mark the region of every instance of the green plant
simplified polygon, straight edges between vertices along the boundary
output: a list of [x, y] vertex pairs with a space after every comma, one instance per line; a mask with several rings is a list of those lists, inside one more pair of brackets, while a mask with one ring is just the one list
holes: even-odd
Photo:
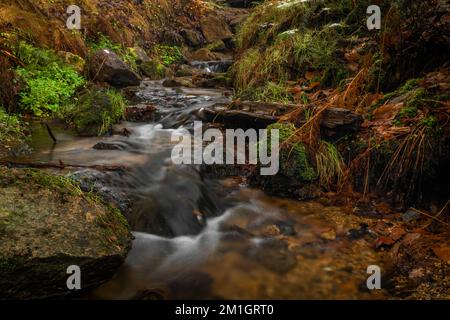
[[64, 65], [60, 59], [50, 50], [37, 48], [20, 41], [17, 51], [17, 55], [25, 62], [25, 67], [16, 68], [16, 72], [24, 82], [26, 84], [26, 88], [20, 92], [19, 108], [32, 113], [37, 116], [41, 116], [47, 113], [56, 112], [62, 105], [67, 104], [76, 91], [86, 83], [86, 80], [75, 71], [72, 67]]
[[6, 112], [2, 106], [0, 106], [0, 139], [1, 141], [14, 137], [21, 136], [22, 134], [22, 123], [19, 118], [15, 115], [11, 115]]
[[179, 47], [175, 46], [162, 45], [158, 45], [156, 46], [155, 46], [153, 54], [155, 55], [157, 59], [161, 61], [165, 66], [169, 66], [175, 63], [179, 62], [183, 60], [183, 55]]
[[95, 41], [90, 43], [89, 46], [90, 51], [94, 52], [103, 49], [108, 49], [120, 55], [121, 51], [122, 51], [122, 47], [120, 44], [114, 43], [111, 39], [104, 35], [99, 33], [98, 35], [98, 39]]
[[334, 145], [330, 143], [322, 140], [315, 156], [316, 160], [316, 168], [321, 186], [329, 188], [336, 183], [339, 183], [342, 179], [344, 175], [344, 163], [342, 158], [339, 152]]

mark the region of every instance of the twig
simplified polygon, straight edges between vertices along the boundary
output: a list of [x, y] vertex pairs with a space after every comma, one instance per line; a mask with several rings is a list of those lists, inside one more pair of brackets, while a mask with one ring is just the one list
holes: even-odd
[[57, 143], [57, 140], [52, 131], [50, 127], [47, 123], [44, 123], [45, 127], [46, 125], [47, 131], [48, 133], [50, 137], [51, 137], [55, 144]]
[[432, 215], [425, 212], [419, 210], [415, 208], [410, 207], [409, 209], [426, 216], [439, 222], [447, 226], [448, 227], [450, 227], [450, 224]]

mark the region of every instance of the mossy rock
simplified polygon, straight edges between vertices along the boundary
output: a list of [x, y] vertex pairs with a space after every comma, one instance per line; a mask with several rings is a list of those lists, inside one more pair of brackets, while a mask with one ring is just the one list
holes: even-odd
[[[310, 182], [315, 180], [317, 176], [313, 168], [310, 163], [306, 148], [302, 142], [295, 142], [293, 143], [289, 143], [285, 146], [281, 147], [280, 154], [280, 172], [286, 176], [299, 179], [304, 182]], [[279, 130], [280, 145], [284, 143], [295, 134], [296, 129], [294, 125], [286, 123], [276, 123], [267, 127], [267, 130]]]
[[214, 42], [207, 45], [206, 48], [213, 52], [218, 51], [223, 51], [227, 48], [226, 47], [225, 43], [221, 40]]
[[159, 80], [164, 78], [166, 73], [167, 68], [163, 64], [153, 60], [148, 60], [150, 61], [146, 61], [139, 65], [139, 69], [142, 74], [152, 80]]
[[0, 299], [23, 299], [52, 297], [70, 294], [66, 284], [68, 277], [67, 268], [73, 264], [81, 268], [81, 288], [85, 290], [95, 287], [111, 278], [123, 262], [131, 246], [132, 237], [128, 225], [119, 211], [107, 205], [94, 196], [82, 192], [72, 180], [40, 171], [27, 169], [9, 169], [0, 167]]
[[270, 130], [279, 129], [279, 142], [280, 146], [279, 157], [279, 169], [278, 173], [272, 176], [262, 176], [258, 167], [250, 177], [250, 184], [261, 187], [270, 194], [296, 198], [299, 199], [307, 199], [314, 198], [317, 194], [317, 174], [310, 162], [307, 150], [303, 143], [288, 140], [295, 134], [296, 127], [292, 124], [286, 123], [276, 123], [267, 127], [268, 132], [268, 147], [270, 151]]
[[120, 121], [123, 117], [126, 106], [126, 101], [119, 92], [112, 90], [103, 90], [92, 89], [81, 96], [77, 102], [77, 104], [70, 109], [67, 116], [69, 120], [74, 126], [76, 130], [80, 135], [87, 136], [103, 135], [111, 130], [112, 125]]

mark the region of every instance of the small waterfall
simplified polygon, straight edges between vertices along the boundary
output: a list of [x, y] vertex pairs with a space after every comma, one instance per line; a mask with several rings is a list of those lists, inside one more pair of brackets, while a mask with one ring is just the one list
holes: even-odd
[[233, 62], [232, 60], [222, 60], [218, 61], [194, 61], [189, 64], [193, 67], [196, 68], [208, 73], [224, 73], [228, 71], [228, 70], [231, 66]]

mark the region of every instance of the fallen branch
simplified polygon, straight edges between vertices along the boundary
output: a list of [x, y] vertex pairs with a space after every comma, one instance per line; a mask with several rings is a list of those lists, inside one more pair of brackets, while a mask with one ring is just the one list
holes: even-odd
[[5, 166], [11, 168], [36, 168], [40, 169], [53, 168], [59, 169], [74, 168], [81, 168], [92, 169], [100, 171], [125, 171], [129, 169], [126, 166], [116, 165], [82, 165], [66, 164], [61, 161], [58, 163], [47, 163], [25, 162], [18, 162], [14, 161], [0, 160], [0, 165]]
[[55, 144], [57, 143], [57, 140], [52, 131], [50, 127], [47, 123], [44, 123], [47, 129], [47, 131], [49, 135], [52, 139]]

